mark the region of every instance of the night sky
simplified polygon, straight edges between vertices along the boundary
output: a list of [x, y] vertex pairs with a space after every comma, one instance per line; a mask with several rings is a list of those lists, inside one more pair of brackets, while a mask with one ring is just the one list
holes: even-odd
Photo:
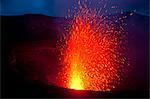
[[[73, 4], [75, 0], [1, 0], [1, 15], [14, 15], [31, 14], [42, 14], [51, 16], [55, 16], [62, 17], [67, 15], [67, 10], [68, 8], [72, 8]], [[149, 15], [148, 7], [149, 1], [150, 0], [108, 0], [109, 2], [109, 4], [107, 4], [107, 8], [110, 8], [115, 5], [119, 6], [120, 9], [123, 9], [124, 12], [129, 11], [137, 10], [136, 11], [136, 13], [144, 14], [145, 15]], [[101, 0], [88, 0], [91, 1], [94, 3], [96, 3]], [[115, 13], [112, 11], [108, 12], [111, 13]], [[101, 6], [100, 4], [99, 6]]]

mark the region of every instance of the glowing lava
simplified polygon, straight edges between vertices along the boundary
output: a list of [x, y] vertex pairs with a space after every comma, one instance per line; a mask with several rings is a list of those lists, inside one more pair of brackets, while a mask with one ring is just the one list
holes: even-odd
[[80, 77], [82, 75], [78, 75], [78, 72], [72, 72], [74, 73], [70, 75], [72, 75], [72, 79], [71, 77], [69, 84], [70, 82], [70, 87], [68, 88], [79, 90], [83, 90], [84, 89], [82, 85], [82, 81]]
[[69, 35], [65, 36], [65, 44], [62, 44], [61, 52], [60, 59], [62, 67], [62, 68], [58, 75], [58, 85], [61, 85], [62, 87], [80, 90], [87, 90], [104, 91], [108, 91], [116, 87], [117, 85], [120, 81], [125, 69], [124, 68], [127, 64], [127, 59], [124, 54], [125, 49], [124, 41], [126, 41], [124, 37], [125, 37], [123, 30], [120, 29], [120, 27], [116, 28], [114, 24], [109, 20], [109, 21], [104, 17], [96, 17], [96, 16], [95, 12], [90, 12], [90, 10], [86, 8], [84, 9], [82, 8], [77, 14], [72, 23], [69, 31]]

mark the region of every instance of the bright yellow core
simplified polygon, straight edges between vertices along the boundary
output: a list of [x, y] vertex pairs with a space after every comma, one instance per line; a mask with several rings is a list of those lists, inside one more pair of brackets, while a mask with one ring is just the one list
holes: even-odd
[[71, 79], [70, 84], [70, 88], [72, 89], [79, 90], [83, 90], [84, 89], [82, 85], [82, 81], [79, 75], [77, 74], [75, 73], [77, 72], [74, 72]]

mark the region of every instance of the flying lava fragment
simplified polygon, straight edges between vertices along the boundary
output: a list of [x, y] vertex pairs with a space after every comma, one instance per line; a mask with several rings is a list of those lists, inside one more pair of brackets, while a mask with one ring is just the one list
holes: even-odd
[[58, 74], [58, 85], [67, 88], [78, 90], [84, 90], [105, 91], [109, 91], [117, 87], [119, 83], [124, 78], [122, 78], [125, 74], [128, 63], [127, 56], [126, 58], [125, 51], [127, 50], [126, 43], [126, 34], [123, 29], [121, 25], [116, 25], [116, 23], [105, 16], [98, 16], [96, 10], [92, 10], [86, 6], [81, 6], [80, 0], [78, 3], [79, 5], [79, 10], [74, 15], [73, 21], [69, 24], [70, 26], [68, 35], [64, 36], [64, 41], [60, 41], [62, 45], [61, 44], [61, 48], [59, 45], [60, 53], [60, 62], [62, 67], [59, 73]]

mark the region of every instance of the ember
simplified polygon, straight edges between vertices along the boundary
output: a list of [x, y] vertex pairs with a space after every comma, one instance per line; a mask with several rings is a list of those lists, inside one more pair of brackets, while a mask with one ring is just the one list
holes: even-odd
[[58, 77], [58, 81], [62, 87], [74, 89], [79, 90], [86, 90], [105, 91], [109, 91], [117, 86], [122, 79], [122, 76], [125, 71], [126, 73], [126, 66], [128, 65], [127, 60], [127, 58], [124, 53], [126, 49], [126, 35], [121, 26], [117, 27], [115, 23], [113, 21], [109, 20], [104, 16], [101, 15], [99, 18], [97, 14], [98, 11], [94, 10], [94, 11], [89, 8], [86, 6], [82, 7], [80, 1], [78, 2], [79, 6], [79, 10], [74, 16], [74, 18], [73, 23], [70, 23], [71, 27], [69, 30], [69, 35], [65, 36], [64, 38], [65, 44], [62, 46], [61, 51], [60, 60], [63, 66], [61, 71], [59, 72]]

